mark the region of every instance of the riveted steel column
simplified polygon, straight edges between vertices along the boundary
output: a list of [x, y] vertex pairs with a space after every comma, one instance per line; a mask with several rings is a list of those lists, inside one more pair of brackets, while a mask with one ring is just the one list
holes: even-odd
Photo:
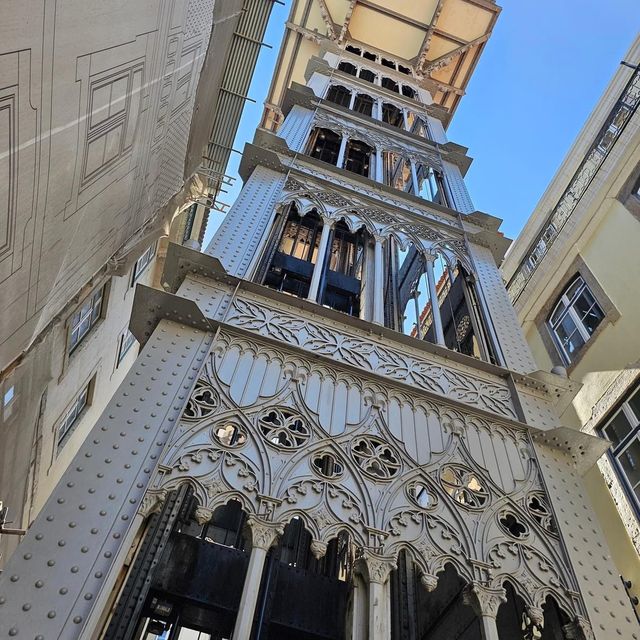
[[213, 334], [165, 320], [160, 322], [130, 371], [81, 447], [0, 577], [0, 637], [38, 638], [42, 640], [70, 640], [91, 635], [105, 601], [115, 582], [120, 565], [119, 560], [128, 549], [136, 532], [136, 515], [160, 455], [175, 426], [210, 348]]

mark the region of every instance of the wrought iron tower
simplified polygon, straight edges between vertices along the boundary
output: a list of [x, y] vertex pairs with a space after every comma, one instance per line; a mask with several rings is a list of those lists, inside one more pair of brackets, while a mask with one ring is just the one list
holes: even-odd
[[[0, 638], [205, 639], [510, 639], [637, 638], [637, 624], [583, 490], [581, 476], [605, 449], [599, 440], [560, 426], [556, 407], [570, 400], [573, 385], [557, 375], [536, 371], [496, 266], [508, 244], [498, 230], [500, 220], [475, 210], [462, 179], [470, 162], [465, 148], [446, 140], [445, 128], [461, 94], [449, 72], [488, 39], [490, 20], [476, 37], [445, 53], [432, 50], [448, 19], [463, 26], [484, 23], [457, 16], [455, 6], [496, 13], [489, 0], [438, 2], [415, 58], [393, 55], [399, 36], [384, 21], [401, 19], [376, 2], [317, 2], [325, 33], [305, 27], [295, 1], [288, 29], [306, 46], [280, 54], [302, 68], [306, 83], [287, 82], [277, 103], [272, 102], [240, 166], [245, 186], [205, 254], [174, 245], [167, 258], [162, 292], [139, 287], [131, 328], [145, 348], [0, 578]], [[331, 8], [344, 4], [344, 28], [331, 19]]]

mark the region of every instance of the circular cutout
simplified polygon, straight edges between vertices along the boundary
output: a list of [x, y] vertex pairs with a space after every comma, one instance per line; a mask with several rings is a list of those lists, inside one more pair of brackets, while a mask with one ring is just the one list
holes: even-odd
[[503, 512], [499, 518], [500, 525], [507, 534], [516, 539], [522, 539], [528, 536], [529, 531], [527, 526], [521, 522], [515, 514], [511, 512]]
[[213, 414], [219, 405], [219, 396], [215, 389], [207, 382], [199, 379], [185, 407], [182, 418], [183, 420], [196, 421], [209, 416]]
[[418, 506], [423, 509], [431, 509], [437, 505], [437, 498], [434, 492], [424, 483], [417, 482], [409, 486], [408, 493], [411, 500]]
[[258, 418], [258, 423], [261, 433], [270, 444], [287, 449], [296, 449], [304, 445], [309, 439], [311, 435], [311, 431], [305, 420], [300, 416], [289, 410], [280, 408], [269, 409]]
[[343, 466], [332, 453], [321, 453], [312, 459], [311, 463], [313, 470], [323, 477], [329, 479], [335, 479], [341, 476], [344, 470]]
[[217, 441], [224, 446], [229, 447], [239, 447], [245, 444], [247, 437], [243, 430], [237, 425], [233, 423], [227, 423], [217, 426], [214, 430], [214, 434]]
[[483, 508], [487, 504], [489, 497], [489, 493], [475, 473], [469, 469], [456, 465], [447, 465], [441, 469], [440, 476], [441, 483], [446, 492], [451, 496], [451, 498], [466, 508], [475, 509]]
[[364, 473], [378, 480], [389, 480], [396, 476], [400, 471], [401, 465], [400, 461], [396, 454], [389, 444], [378, 438], [370, 437], [362, 437], [357, 439], [352, 443], [351, 452], [355, 461]]

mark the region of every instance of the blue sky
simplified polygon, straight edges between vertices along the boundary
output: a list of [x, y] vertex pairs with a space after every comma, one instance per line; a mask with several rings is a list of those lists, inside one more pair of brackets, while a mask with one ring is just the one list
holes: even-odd
[[[640, 28], [640, 0], [501, 0], [502, 12], [448, 131], [450, 140], [468, 147], [474, 161], [466, 177], [467, 185], [476, 208], [503, 219], [502, 232], [514, 239], [533, 209]], [[234, 145], [238, 151], [252, 138], [261, 116], [290, 4], [286, 1], [286, 6], [275, 4], [265, 39], [274, 49], [263, 48], [249, 94], [257, 103], [247, 103]], [[212, 212], [205, 240], [205, 247], [224, 216]], [[220, 198], [231, 205], [242, 186], [238, 176], [235, 187]], [[233, 152], [227, 174], [236, 176], [240, 155]]]

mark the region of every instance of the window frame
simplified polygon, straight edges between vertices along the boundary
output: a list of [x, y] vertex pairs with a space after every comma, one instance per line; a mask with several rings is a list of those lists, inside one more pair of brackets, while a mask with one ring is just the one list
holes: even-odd
[[[95, 374], [82, 387], [57, 421], [54, 428], [56, 440], [55, 448], [56, 450], [56, 455], [62, 450], [69, 440], [72, 434], [74, 433], [89, 407], [92, 405], [95, 382]], [[68, 421], [71, 416], [72, 418], [65, 430], [61, 433], [62, 426]]]
[[134, 334], [130, 330], [128, 326], [120, 333], [118, 340], [118, 348], [116, 362], [116, 368], [118, 368], [125, 357], [137, 341]]
[[[636, 494], [630, 481], [618, 458], [632, 445], [635, 440], [640, 440], [640, 410], [637, 415], [629, 403], [636, 395], [640, 395], [640, 383], [636, 382], [629, 392], [625, 394], [624, 398], [614, 411], [610, 412], [606, 420], [596, 427], [596, 433], [610, 443], [607, 453], [609, 461], [637, 519], [640, 521], [640, 497]], [[628, 434], [626, 434], [616, 446], [606, 433], [606, 429], [622, 412], [631, 427]]]
[[131, 286], [134, 286], [135, 284], [145, 272], [153, 261], [156, 255], [157, 247], [157, 241], [151, 244], [138, 258], [133, 265], [132, 271]]
[[[583, 276], [579, 272], [566, 285], [547, 317], [546, 324], [552, 336], [555, 345], [564, 364], [570, 365], [575, 363], [577, 354], [581, 352], [593, 336], [606, 317], [605, 311]], [[582, 318], [574, 307], [579, 298], [586, 290], [594, 301], [589, 310], [596, 308], [600, 311], [600, 318], [593, 332], [590, 334], [584, 323]], [[581, 339], [583, 340], [583, 344], [571, 353], [568, 353], [563, 345], [563, 341], [558, 333], [558, 329], [567, 315], [572, 321]], [[579, 282], [581, 283], [569, 299], [567, 293]], [[553, 319], [562, 304], [564, 308], [555, 321]]]
[[[108, 283], [105, 282], [91, 291], [88, 295], [84, 297], [73, 312], [68, 318], [67, 323], [67, 354], [70, 358], [87, 337], [106, 315], [108, 292]], [[73, 342], [73, 336], [75, 329], [81, 327], [88, 317], [89, 323], [85, 331], [79, 334], [77, 339]], [[88, 313], [83, 316], [83, 309], [88, 301], [92, 302]], [[99, 305], [96, 299], [99, 293]], [[78, 322], [73, 320], [78, 315]], [[98, 309], [96, 313], [96, 306]]]

